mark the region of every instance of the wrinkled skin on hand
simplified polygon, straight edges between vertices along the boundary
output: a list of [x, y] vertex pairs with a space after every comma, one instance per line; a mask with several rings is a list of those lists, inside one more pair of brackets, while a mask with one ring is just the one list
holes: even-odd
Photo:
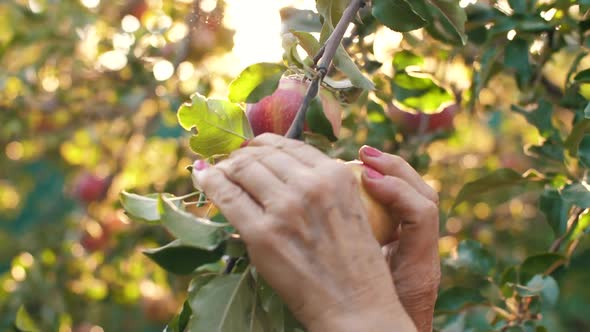
[[438, 202], [438, 194], [422, 180], [420, 176], [408, 163], [398, 156], [382, 153], [370, 147], [363, 147], [359, 154], [360, 160], [384, 176], [378, 179], [363, 177], [363, 184], [366, 191], [378, 201], [388, 207], [392, 217], [402, 221], [398, 233], [394, 235], [395, 241], [385, 246], [383, 250], [389, 265], [398, 295], [404, 307], [420, 331], [432, 331], [433, 312], [440, 280], [440, 265], [438, 251], [438, 233], [439, 225]]
[[[200, 186], [242, 236], [252, 263], [269, 284], [278, 292], [299, 320], [311, 331], [417, 331], [401, 303], [406, 303], [420, 315], [424, 306], [412, 300], [419, 292], [415, 287], [426, 287], [426, 282], [418, 284], [412, 282], [399, 268], [413, 269], [414, 273], [422, 271], [426, 266], [416, 269], [409, 259], [415, 257], [414, 244], [399, 241], [398, 249], [387, 254], [391, 266], [402, 264], [391, 270], [371, 232], [360, 198], [359, 185], [350, 169], [308, 145], [272, 134], [264, 134], [252, 140], [248, 146], [235, 152], [227, 159], [200, 172], [197, 177]], [[382, 188], [381, 181], [391, 181], [393, 176], [372, 179], [367, 173], [363, 175], [363, 183], [370, 187], [370, 193], [391, 208], [392, 213], [399, 213], [409, 221], [402, 226], [402, 233], [414, 234], [421, 224], [416, 219], [415, 211], [425, 202], [406, 202], [417, 197], [398, 193], [393, 196]], [[398, 282], [393, 282], [392, 273], [394, 278], [399, 275], [406, 300], [398, 298]], [[418, 243], [417, 251], [425, 252], [431, 245]], [[437, 228], [430, 230], [429, 239], [436, 239]], [[386, 173], [373, 163], [372, 167], [381, 172]], [[426, 207], [429, 211], [435, 204], [431, 202]], [[402, 250], [402, 245], [408, 245], [407, 250]]]

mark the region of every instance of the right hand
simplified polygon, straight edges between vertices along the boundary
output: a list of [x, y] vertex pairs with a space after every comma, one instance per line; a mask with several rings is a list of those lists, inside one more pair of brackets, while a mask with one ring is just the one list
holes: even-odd
[[438, 250], [438, 233], [439, 227], [438, 194], [422, 180], [421, 176], [405, 161], [401, 157], [384, 153], [371, 147], [365, 146], [359, 151], [360, 159], [378, 173], [371, 177], [363, 176], [363, 184], [366, 191], [376, 200], [388, 208], [393, 218], [402, 222], [398, 233], [393, 235], [395, 240], [383, 248], [400, 301], [420, 331], [432, 331], [433, 314], [440, 280], [440, 266]]

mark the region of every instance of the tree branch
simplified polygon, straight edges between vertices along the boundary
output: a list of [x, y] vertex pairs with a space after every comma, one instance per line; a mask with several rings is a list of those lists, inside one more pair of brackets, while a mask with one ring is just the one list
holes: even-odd
[[305, 97], [286, 135], [289, 138], [299, 139], [302, 135], [307, 111], [311, 102], [318, 94], [321, 82], [326, 75], [336, 52], [341, 43], [348, 26], [352, 22], [360, 8], [364, 7], [366, 1], [362, 0], [352, 0], [348, 6], [328, 39], [314, 58], [314, 62], [320, 62], [317, 66], [317, 74], [313, 79], [308, 89]]

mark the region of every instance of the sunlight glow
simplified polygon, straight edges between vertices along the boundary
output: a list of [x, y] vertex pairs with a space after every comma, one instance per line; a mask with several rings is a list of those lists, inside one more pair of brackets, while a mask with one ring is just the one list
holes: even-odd
[[236, 65], [242, 69], [245, 67], [254, 63], [267, 61], [272, 62], [281, 61], [283, 52], [281, 34], [281, 22], [279, 12], [282, 7], [291, 6], [301, 9], [315, 9], [315, 1], [311, 0], [257, 0], [255, 6], [251, 1], [237, 0], [226, 0], [226, 14], [224, 18], [224, 24], [228, 27], [235, 30], [233, 53], [237, 61]]

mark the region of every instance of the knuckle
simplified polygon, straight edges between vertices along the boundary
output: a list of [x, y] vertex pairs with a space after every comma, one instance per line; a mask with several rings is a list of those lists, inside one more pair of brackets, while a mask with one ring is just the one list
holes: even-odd
[[332, 181], [328, 181], [330, 180], [325, 177], [315, 176], [307, 176], [300, 180], [302, 180], [299, 186], [306, 201], [315, 202], [323, 199], [332, 189], [333, 185]]
[[226, 206], [231, 205], [235, 202], [241, 200], [245, 193], [238, 187], [233, 186], [226, 189], [216, 192], [212, 199], [217, 205], [222, 206]]
[[289, 195], [287, 194], [275, 200], [271, 206], [272, 210], [279, 216], [298, 215], [302, 213], [303, 208], [301, 205], [301, 200], [293, 196], [295, 195]]
[[390, 154], [389, 153], [387, 162], [389, 166], [390, 167], [395, 170], [397, 170], [406, 167], [408, 164], [403, 158], [397, 155], [394, 155]]

